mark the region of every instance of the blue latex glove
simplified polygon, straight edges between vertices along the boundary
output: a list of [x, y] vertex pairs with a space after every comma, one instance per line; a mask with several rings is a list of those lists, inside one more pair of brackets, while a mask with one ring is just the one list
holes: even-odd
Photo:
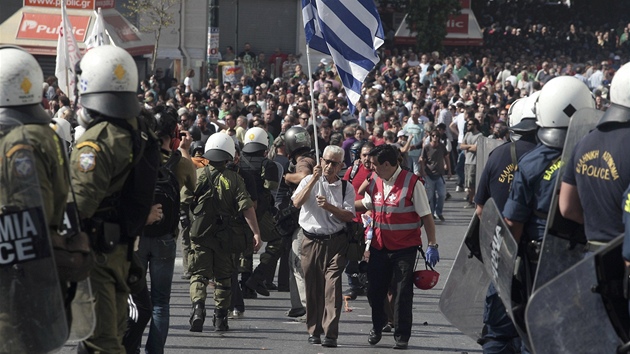
[[426, 254], [427, 261], [431, 267], [435, 267], [435, 266], [439, 261], [439, 252], [437, 248], [433, 247], [428, 247]]

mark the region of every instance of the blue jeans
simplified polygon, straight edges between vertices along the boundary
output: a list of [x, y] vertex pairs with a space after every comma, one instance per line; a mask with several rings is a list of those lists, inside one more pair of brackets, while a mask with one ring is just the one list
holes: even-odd
[[465, 151], [461, 150], [460, 151], [456, 162], [456, 166], [455, 171], [458, 177], [458, 184], [460, 187], [464, 187], [465, 179]]
[[425, 187], [428, 199], [432, 214], [435, 214], [439, 216], [443, 215], [443, 208], [446, 195], [446, 191], [444, 177], [435, 175], [434, 177], [428, 176], [425, 180]]
[[166, 340], [168, 335], [170, 315], [170, 298], [175, 259], [176, 257], [176, 238], [171, 234], [159, 237], [141, 237], [139, 245], [138, 255], [144, 267], [148, 267], [150, 278], [150, 290], [152, 305], [152, 317], [150, 325], [149, 333], [145, 349], [146, 353], [163, 353]]

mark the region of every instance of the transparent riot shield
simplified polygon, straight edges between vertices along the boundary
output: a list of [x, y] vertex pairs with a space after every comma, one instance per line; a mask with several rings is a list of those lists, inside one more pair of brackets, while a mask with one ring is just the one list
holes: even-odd
[[594, 129], [604, 112], [588, 108], [584, 108], [574, 114], [570, 122], [561, 159], [562, 163], [556, 179], [555, 190], [550, 206], [546, 228], [533, 287], [534, 291], [579, 261], [583, 258], [583, 249], [586, 242], [583, 226], [562, 217], [559, 211], [558, 204], [559, 191], [566, 165], [571, 156], [575, 146], [588, 132]]
[[[610, 280], [611, 276], [621, 282], [623, 275], [623, 263], [621, 259], [621, 240], [618, 239], [606, 247], [585, 258], [536, 290], [531, 297], [526, 312], [526, 320], [531, 347], [536, 354], [577, 353], [616, 353], [618, 348], [622, 343], [608, 313], [612, 312], [624, 312], [623, 316], [628, 320], [627, 301], [621, 300], [622, 294], [620, 287]], [[609, 297], [611, 293], [621, 304], [621, 308], [612, 306]], [[618, 268], [616, 273], [606, 269], [606, 265]], [[614, 257], [618, 261], [611, 261]]]
[[5, 116], [0, 124], [0, 218], [0, 293], [2, 297], [0, 304], [0, 353], [44, 353], [54, 351], [61, 347], [69, 336], [61, 288], [58, 278], [45, 216], [33, 151], [23, 126], [9, 122]]
[[475, 340], [482, 338], [484, 306], [486, 294], [490, 283], [490, 279], [480, 260], [475, 256], [466, 244], [466, 240], [474, 237], [479, 238], [479, 219], [475, 213], [470, 223], [468, 230], [460, 247], [440, 297], [439, 309], [449, 322], [463, 333]]
[[486, 137], [480, 137], [477, 141], [477, 150], [476, 154], [477, 160], [477, 171], [475, 185], [479, 186], [479, 181], [481, 176], [481, 172], [484, 168], [488, 160], [490, 153], [497, 147], [505, 143], [505, 141]]

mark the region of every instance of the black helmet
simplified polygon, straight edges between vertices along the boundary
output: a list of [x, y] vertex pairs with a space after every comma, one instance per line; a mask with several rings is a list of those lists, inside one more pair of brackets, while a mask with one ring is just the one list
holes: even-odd
[[188, 131], [191, 136], [193, 140], [193, 141], [197, 141], [201, 140], [201, 131], [199, 127], [195, 125], [192, 125], [188, 130]]
[[365, 142], [362, 140], [358, 140], [351, 145], [350, 149], [350, 153], [351, 161], [355, 161], [359, 159], [361, 150]]
[[296, 155], [311, 149], [311, 140], [310, 135], [307, 130], [302, 127], [292, 127], [285, 132], [285, 145], [287, 153], [290, 158], [294, 158]]
[[199, 141], [194, 141], [191, 145], [190, 149], [190, 153], [192, 157], [196, 157], [198, 155], [200, 156], [204, 154], [205, 145], [202, 141], [198, 140]]

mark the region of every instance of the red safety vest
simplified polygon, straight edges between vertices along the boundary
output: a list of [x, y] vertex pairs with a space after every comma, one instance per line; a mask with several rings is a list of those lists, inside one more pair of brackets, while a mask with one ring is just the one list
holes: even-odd
[[383, 180], [379, 177], [372, 179], [366, 191], [372, 199], [373, 209], [374, 231], [371, 246], [379, 250], [385, 248], [389, 250], [395, 250], [422, 245], [421, 234], [421, 218], [416, 212], [412, 201], [413, 191], [419, 179], [416, 175], [403, 169], [398, 176], [389, 194], [385, 196], [383, 185]]

